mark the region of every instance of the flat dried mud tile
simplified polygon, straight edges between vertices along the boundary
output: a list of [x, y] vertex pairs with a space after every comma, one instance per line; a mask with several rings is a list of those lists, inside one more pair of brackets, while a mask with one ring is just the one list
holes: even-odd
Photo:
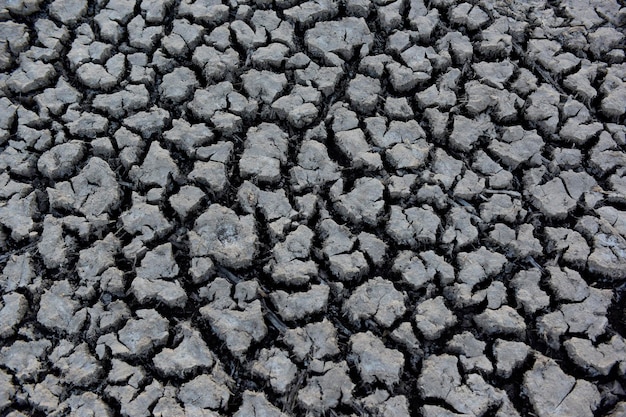
[[137, 416], [147, 417], [151, 414], [150, 410], [157, 401], [163, 394], [163, 386], [159, 381], [154, 380], [141, 391], [138, 395], [127, 402], [122, 402], [120, 412], [124, 417]]
[[27, 94], [52, 84], [57, 73], [53, 65], [39, 61], [29, 59], [25, 56], [20, 61], [20, 67], [14, 70], [6, 81], [6, 85], [12, 92]]
[[36, 341], [25, 342], [27, 341], [16, 341], [9, 345], [3, 347], [0, 351], [0, 362], [8, 369], [13, 372], [16, 378], [20, 381], [24, 381], [33, 380], [41, 372], [46, 370], [45, 357], [47, 350], [51, 348], [52, 343], [44, 338]]
[[49, 199], [53, 207], [76, 210], [89, 220], [108, 219], [108, 213], [118, 207], [122, 197], [121, 188], [115, 174], [107, 162], [97, 157], [92, 157], [78, 175], [74, 177], [68, 182], [56, 183], [55, 187], [47, 189]]
[[548, 134], [557, 132], [556, 131], [559, 120], [559, 111], [557, 106], [559, 103], [559, 93], [552, 87], [546, 84], [542, 84], [536, 91], [531, 94], [527, 100], [530, 104], [525, 111], [525, 115], [529, 121], [536, 123], [540, 131]]
[[3, 57], [0, 62], [0, 68], [4, 70], [8, 69], [14, 61], [14, 55], [17, 55], [28, 47], [30, 38], [26, 25], [16, 22], [8, 21], [2, 23], [0, 26], [0, 35], [4, 41], [2, 49]]
[[354, 223], [364, 223], [375, 226], [378, 222], [378, 215], [382, 210], [384, 205], [383, 196], [384, 186], [379, 180], [372, 178], [360, 178], [355, 181], [352, 190], [335, 198], [335, 206], [341, 216]]
[[126, 69], [126, 59], [123, 54], [119, 53], [110, 58], [102, 65], [91, 62], [87, 62], [83, 64], [76, 70], [76, 74], [80, 82], [86, 87], [98, 90], [109, 90], [115, 87], [119, 82]]
[[460, 270], [457, 277], [457, 281], [473, 286], [488, 278], [500, 273], [507, 262], [506, 257], [499, 253], [491, 251], [482, 245], [480, 248], [472, 252], [462, 252], [457, 255], [457, 260]]
[[462, 178], [458, 181], [453, 190], [453, 194], [455, 198], [460, 198], [466, 200], [471, 200], [484, 191], [485, 187], [485, 179], [480, 177], [472, 171], [467, 170]]
[[397, 144], [385, 152], [386, 160], [397, 170], [415, 170], [424, 166], [429, 155], [429, 153], [433, 146], [424, 139], [418, 139], [415, 143], [407, 144]]
[[325, 311], [328, 305], [330, 289], [328, 285], [312, 285], [309, 291], [289, 293], [281, 290], [277, 290], [270, 294], [270, 298], [277, 311], [277, 314], [283, 319], [287, 321], [299, 320], [311, 315]]
[[450, 203], [450, 199], [447, 194], [444, 193], [442, 189], [439, 185], [434, 185], [424, 184], [417, 190], [417, 201], [421, 203], [425, 203], [438, 209], [446, 209]]
[[281, 189], [274, 191], [265, 191], [258, 188], [250, 182], [246, 180], [240, 187], [237, 194], [239, 205], [247, 212], [255, 215], [257, 208], [267, 221], [281, 220], [287, 222], [293, 217], [295, 213], [287, 196], [285, 190]]
[[259, 125], [251, 128], [247, 131], [243, 154], [239, 161], [239, 166], [240, 174], [245, 178], [252, 178], [257, 179], [262, 182], [274, 183], [280, 180], [281, 176], [281, 166], [287, 162], [288, 140], [288, 136], [281, 128], [274, 124], [266, 123], [262, 123]]
[[197, 184], [202, 186], [206, 186], [214, 195], [222, 195], [228, 184], [228, 177], [227, 166], [223, 163], [211, 160], [209, 161], [196, 161], [193, 166], [193, 170], [188, 174], [187, 178]]
[[417, 305], [414, 320], [417, 328], [425, 339], [430, 340], [436, 340], [449, 328], [455, 325], [458, 320], [455, 314], [446, 307], [443, 297], [439, 296], [431, 299], [426, 300]]
[[182, 0], [179, 6], [178, 12], [178, 16], [190, 17], [199, 22], [216, 25], [221, 23], [227, 19], [229, 10], [228, 6], [221, 4], [221, 2], [214, 0], [203, 0], [199, 1], [187, 0]]
[[199, 89], [195, 90], [193, 98], [186, 106], [188, 110], [190, 110], [194, 116], [205, 122], [209, 122], [217, 110], [224, 110], [228, 108], [228, 94], [233, 93], [233, 85], [229, 82], [225, 81], [220, 83], [211, 85], [204, 89]]
[[77, 272], [83, 283], [92, 281], [103, 272], [110, 267], [115, 266], [115, 255], [119, 252], [120, 246], [120, 240], [114, 234], [110, 233], [102, 239], [95, 241], [91, 247], [84, 249], [79, 252], [79, 258], [76, 267]]
[[359, 129], [352, 129], [335, 133], [335, 142], [343, 154], [351, 161], [351, 165], [356, 168], [362, 168], [366, 170], [376, 170], [382, 168], [382, 160], [379, 154], [372, 152], [372, 149], [366, 141], [363, 131]]
[[493, 125], [488, 119], [479, 116], [473, 120], [461, 115], [456, 116], [454, 115], [452, 133], [450, 134], [449, 141], [450, 145], [455, 149], [464, 152], [468, 152], [473, 148], [475, 143], [483, 136], [489, 136], [489, 131], [494, 129]]
[[61, 410], [64, 405], [69, 408], [70, 415], [75, 415], [98, 416], [109, 417], [113, 416], [113, 411], [108, 404], [101, 399], [98, 395], [91, 392], [84, 392], [80, 394], [72, 394], [61, 406]]
[[372, 318], [380, 325], [389, 328], [399, 317], [403, 316], [406, 311], [405, 301], [406, 295], [396, 289], [390, 281], [385, 280], [380, 277], [375, 277], [356, 288], [344, 304], [343, 308], [348, 314], [352, 321], [357, 322]]
[[350, 339], [351, 350], [356, 356], [356, 362], [359, 368], [359, 372], [364, 382], [371, 383], [378, 381], [384, 384], [390, 389], [400, 381], [400, 377], [404, 367], [404, 355], [400, 352], [396, 350], [386, 348], [383, 342], [369, 331], [368, 332], [354, 334]]
[[407, 399], [404, 395], [391, 396], [387, 391], [377, 389], [373, 394], [369, 395], [362, 400], [364, 406], [366, 410], [375, 415], [409, 415], [409, 407]]
[[179, 174], [179, 170], [177, 165], [167, 150], [162, 148], [158, 142], [152, 142], [145, 158], [141, 166], [131, 168], [129, 174], [132, 179], [145, 186], [155, 186], [166, 187], [170, 176], [176, 178]]
[[[501, 193], [495, 193], [485, 203], [480, 204], [480, 212], [482, 220], [487, 223], [497, 220], [501, 220], [509, 223], [513, 223], [520, 219], [524, 218], [527, 212], [523, 207], [522, 201], [517, 198], [512, 198], [508, 195]], [[561, 182], [557, 190], [564, 192], [561, 196], [555, 193], [554, 187], [546, 185], [547, 187], [535, 188], [536, 193], [533, 194], [534, 204], [547, 215], [551, 217], [562, 218], [575, 208], [576, 202], [567, 193]]]
[[69, 356], [64, 357], [55, 362], [54, 367], [61, 372], [62, 382], [70, 386], [87, 387], [91, 386], [98, 382], [104, 373], [104, 370], [101, 364], [90, 352], [87, 344], [84, 342], [74, 348]]
[[392, 119], [401, 120], [408, 120], [414, 117], [414, 113], [406, 97], [387, 97], [386, 101], [385, 99], [384, 110], [385, 114]]
[[273, 280], [278, 283], [284, 283], [290, 285], [301, 285], [309, 282], [318, 272], [318, 266], [314, 261], [309, 259], [314, 233], [308, 227], [301, 225], [295, 230], [287, 235], [284, 241], [275, 244], [273, 250], [273, 258], [264, 269], [271, 274]]
[[98, 336], [119, 329], [132, 315], [131, 311], [127, 304], [120, 300], [117, 300], [105, 305], [101, 303], [97, 303], [92, 307], [88, 309], [90, 323], [86, 333], [89, 338]]
[[251, 56], [251, 61], [260, 68], [280, 68], [282, 64], [286, 59], [289, 54], [289, 47], [280, 43], [272, 43], [267, 46], [258, 48]]
[[568, 327], [568, 331], [572, 333], [585, 333], [593, 341], [605, 332], [608, 322], [606, 315], [613, 296], [613, 291], [609, 289], [603, 290], [592, 287], [588, 296], [582, 302], [576, 303], [570, 303], [561, 305], [560, 310], [563, 314], [563, 318]]
[[453, 23], [465, 26], [471, 30], [475, 30], [489, 22], [489, 16], [483, 9], [478, 6], [474, 6], [469, 3], [462, 3], [451, 9], [450, 20]]
[[561, 253], [564, 260], [568, 263], [575, 266], [584, 266], [590, 253], [590, 249], [586, 241], [581, 234], [576, 231], [564, 228], [545, 227], [545, 232], [548, 243], [546, 246], [548, 253], [556, 252]]
[[344, 225], [340, 225], [331, 219], [323, 219], [318, 226], [318, 232], [323, 241], [323, 252], [326, 257], [331, 257], [335, 255], [351, 251], [354, 246], [355, 240], [354, 236], [351, 233], [349, 228]]
[[529, 224], [524, 224], [519, 226], [517, 236], [515, 240], [511, 241], [509, 253], [518, 258], [519, 259], [530, 257], [538, 257], [542, 255], [544, 251], [540, 240], [535, 237], [535, 230], [533, 226]]
[[129, 292], [133, 295], [139, 304], [145, 305], [155, 301], [171, 308], [184, 308], [188, 300], [187, 293], [178, 280], [168, 281], [157, 278], [143, 278], [137, 277], [131, 283]]
[[264, 321], [260, 300], [255, 300], [250, 303], [244, 303], [244, 307], [240, 310], [236, 310], [233, 306], [225, 308], [219, 305], [214, 306], [210, 303], [204, 307], [200, 308], [199, 312], [208, 322], [211, 327], [218, 337], [225, 342], [227, 347], [235, 357], [243, 358], [253, 342], [260, 342], [267, 334], [267, 327]]
[[193, 71], [188, 68], [175, 68], [173, 71], [163, 76], [162, 82], [159, 87], [159, 91], [162, 99], [174, 103], [179, 103], [185, 101], [199, 85], [199, 83]]
[[433, 405], [425, 405], [420, 409], [424, 417], [466, 417], [475, 416], [472, 414], [462, 414], [456, 413], [439, 406]]
[[156, 417], [160, 417], [180, 415], [184, 415], [185, 412], [183, 408], [178, 402], [177, 400], [170, 396], [164, 396], [158, 400], [157, 404], [153, 407], [152, 414]]
[[399, 273], [404, 282], [416, 289], [424, 287], [430, 283], [434, 278], [436, 273], [435, 269], [426, 267], [423, 260], [415, 252], [409, 251], [400, 251], [393, 262], [392, 271]]
[[352, 393], [355, 387], [348, 374], [349, 369], [347, 363], [343, 361], [337, 363], [329, 362], [318, 362], [314, 364], [314, 373], [307, 381], [306, 385], [298, 391], [297, 397], [298, 403], [301, 407], [314, 416], [320, 416], [327, 411], [335, 408], [342, 404], [348, 404], [352, 399]]
[[260, 100], [262, 102], [268, 104], [272, 104], [281, 94], [286, 87], [288, 82], [285, 75], [264, 70], [260, 71], [252, 69], [241, 76], [244, 88], [249, 97]]
[[206, 195], [204, 191], [197, 187], [188, 185], [185, 185], [180, 188], [179, 192], [169, 197], [168, 201], [181, 220], [185, 220], [199, 208]]
[[245, 391], [242, 395], [243, 403], [233, 417], [258, 417], [262, 416], [269, 417], [286, 417], [289, 415], [282, 412], [278, 408], [268, 401], [263, 393], [249, 391]]
[[118, 359], [111, 359], [111, 368], [106, 379], [109, 384], [118, 384], [123, 383], [127, 385], [128, 387], [136, 389], [146, 380], [145, 370], [141, 367], [128, 365], [129, 364]]
[[623, 359], [626, 348], [626, 344], [623, 338], [619, 335], [615, 335], [606, 343], [602, 343], [594, 346], [590, 340], [574, 337], [563, 343], [568, 355], [578, 367], [584, 369], [589, 376], [608, 375], [615, 366], [619, 365], [619, 372], [623, 372], [626, 367], [626, 363]]
[[508, 166], [512, 169], [516, 169], [521, 164], [530, 160], [542, 150], [544, 146], [544, 141], [534, 130], [528, 131], [519, 126], [508, 127], [503, 133], [500, 141], [496, 140], [491, 142], [488, 149], [493, 153]]
[[[137, 131], [146, 139], [157, 133], [161, 133], [170, 121], [170, 112], [159, 107], [154, 106], [149, 111], [142, 111], [124, 119], [124, 125], [130, 129]], [[153, 142], [154, 145], [157, 142]]]
[[131, 358], [143, 357], [152, 353], [157, 348], [165, 344], [169, 336], [169, 321], [154, 310], [152, 309], [145, 309], [135, 311], [136, 318], [128, 320], [125, 326], [117, 333], [119, 341], [123, 346], [122, 356], [127, 356]]
[[346, 91], [347, 97], [354, 109], [367, 114], [371, 113], [376, 108], [378, 100], [378, 96], [381, 91], [380, 80], [357, 74], [355, 78], [350, 81]]
[[447, 346], [447, 350], [452, 353], [459, 355], [459, 360], [465, 372], [478, 372], [482, 374], [490, 374], [493, 370], [493, 366], [491, 362], [484, 353], [486, 343], [476, 338], [468, 331], [455, 335], [450, 341]]
[[384, 5], [379, 6], [377, 9], [378, 21], [380, 26], [384, 31], [388, 32], [394, 29], [401, 27], [403, 23], [403, 15], [401, 14], [404, 9], [402, 2], [395, 1]]
[[15, 334], [17, 329], [16, 327], [21, 322], [28, 310], [29, 304], [27, 299], [21, 294], [14, 292], [16, 293], [8, 293], [3, 296], [0, 311], [0, 337], [5, 339]]
[[32, 192], [27, 196], [22, 198], [17, 194], [14, 195], [0, 207], [0, 223], [11, 230], [11, 238], [17, 241], [25, 240], [30, 234], [35, 225], [33, 218], [36, 214], [37, 198], [36, 192]]
[[419, 140], [426, 137], [425, 132], [416, 120], [402, 121], [392, 120], [385, 129], [385, 119], [380, 117], [366, 118], [367, 128], [371, 137], [372, 142], [377, 146], [382, 148], [389, 149], [394, 145], [403, 143], [407, 145], [417, 144], [415, 152], [419, 152], [421, 149], [422, 154], [421, 159], [425, 159], [429, 145]]
[[430, 79], [430, 75], [427, 73], [419, 71], [415, 71], [411, 68], [394, 61], [391, 61], [385, 65], [385, 69], [389, 73], [390, 81], [394, 91], [401, 94], [408, 93], [417, 87], [420, 83], [424, 83]]
[[314, 84], [318, 90], [327, 97], [331, 96], [336, 90], [344, 74], [344, 70], [340, 67], [332, 66], [321, 66], [311, 61], [302, 67], [295, 70], [295, 75], [296, 81], [302, 84]]
[[111, 116], [119, 118], [137, 110], [141, 110], [147, 108], [149, 101], [149, 93], [144, 85], [131, 85], [126, 86], [124, 90], [109, 94], [100, 94], [95, 97], [92, 103], [94, 108], [105, 112]]
[[258, 237], [252, 216], [239, 216], [233, 211], [218, 204], [211, 204], [208, 209], [196, 219], [194, 230], [187, 233], [190, 240], [190, 250], [192, 256], [211, 256], [218, 262], [227, 267], [240, 268], [249, 266], [252, 262], [257, 251]]
[[486, 383], [478, 374], [470, 374], [463, 383], [458, 368], [458, 360], [455, 356], [445, 354], [441, 355], [432, 355], [424, 360], [421, 373], [418, 379], [418, 385], [421, 395], [427, 399], [431, 398], [442, 400], [455, 411], [462, 414], [450, 414], [454, 415], [484, 415], [490, 407], [499, 408], [504, 407], [508, 401], [507, 395], [503, 392]]
[[404, 210], [399, 206], [391, 206], [391, 214], [386, 226], [386, 232], [397, 244], [406, 245], [416, 249], [420, 244], [435, 244], [437, 236], [437, 231], [440, 225], [441, 221], [438, 215], [434, 212], [430, 206], [426, 205], [420, 207], [412, 207]]
[[548, 284], [554, 293], [557, 300], [578, 302], [584, 300], [589, 294], [589, 287], [578, 272], [566, 267], [560, 268], [551, 266], [546, 268], [549, 274]]
[[294, 363], [288, 357], [286, 352], [277, 348], [270, 349], [262, 349], [259, 353], [257, 360], [251, 364], [252, 372], [260, 376], [265, 379], [276, 393], [281, 394], [285, 394], [289, 389], [296, 378], [298, 369]]
[[287, 330], [283, 339], [286, 344], [290, 346], [294, 355], [301, 361], [305, 360], [309, 355], [314, 359], [325, 359], [336, 355], [340, 353], [337, 340], [337, 330], [326, 317], [320, 322], [310, 323], [302, 327]]
[[438, 109], [446, 110], [453, 106], [457, 103], [457, 96], [453, 91], [442, 85], [439, 89], [437, 85], [433, 85], [415, 94], [416, 101], [420, 108], [424, 108], [431, 122], [434, 136], [439, 137], [440, 135], [436, 134], [439, 130], [435, 129], [436, 123], [434, 123], [437, 119], [436, 115], [441, 115]]
[[588, 267], [590, 271], [600, 274], [608, 278], [614, 279], [618, 279], [623, 276], [621, 266], [624, 261], [624, 251], [626, 244], [624, 237], [626, 233], [624, 218], [624, 212], [609, 206], [597, 208], [596, 213], [601, 217], [584, 216], [577, 225], [577, 229], [584, 233], [593, 240], [593, 245], [594, 249], [588, 259]]
[[[274, 101], [271, 107], [277, 114], [280, 119], [289, 121], [294, 127], [301, 128], [313, 122], [317, 117], [318, 113], [317, 108], [321, 103], [322, 94], [314, 87], [295, 85], [292, 89], [289, 95], [284, 96]], [[295, 117], [299, 114], [303, 116], [307, 113], [303, 110], [309, 107], [315, 108], [315, 112], [310, 114], [309, 117]]]
[[358, 236], [358, 242], [359, 248], [368, 258], [373, 264], [377, 266], [381, 265], [384, 261], [386, 257], [388, 246], [383, 240], [372, 234], [365, 232], [361, 232]]
[[86, 319], [87, 313], [86, 308], [81, 308], [81, 303], [71, 298], [74, 294], [75, 290], [68, 280], [64, 280], [54, 283], [50, 289], [45, 291], [41, 297], [37, 314], [37, 321], [45, 327], [51, 330], [59, 332], [66, 332], [72, 335], [75, 335], [80, 332]]
[[550, 298], [540, 287], [541, 271], [537, 269], [532, 269], [528, 270], [524, 270], [517, 273], [510, 282], [510, 286], [514, 289], [515, 297], [518, 303], [524, 309], [525, 313], [531, 315], [542, 309], [548, 307], [550, 303]]
[[512, 335], [523, 336], [527, 328], [525, 321], [516, 310], [509, 306], [504, 305], [497, 309], [491, 309], [487, 308], [483, 313], [474, 316], [474, 321], [480, 330], [487, 335]]
[[623, 83], [619, 83], [618, 86], [611, 88], [606, 88], [607, 92], [602, 100], [601, 104], [601, 108], [603, 112], [606, 116], [615, 118], [620, 117], [625, 113], [624, 108], [624, 104], [626, 101], [626, 85]]
[[355, 252], [335, 255], [331, 256], [328, 261], [330, 270], [332, 274], [342, 281], [350, 281], [357, 280], [369, 272], [369, 266], [362, 252], [358, 251], [353, 251]]
[[49, 150], [43, 153], [38, 160], [37, 166], [40, 173], [47, 177], [55, 180], [64, 179], [71, 175], [79, 161], [83, 160], [85, 148], [83, 144], [78, 141], [70, 141], [70, 142], [54, 146]]
[[[471, 168], [483, 174], [488, 176], [488, 184], [490, 188], [497, 189], [510, 189], [513, 182], [513, 174], [496, 162], [483, 151], [481, 149], [475, 153], [475, 158]], [[540, 169], [545, 169], [542, 166]], [[533, 172], [532, 169], [528, 171]]]
[[0, 276], [0, 285], [5, 293], [14, 291], [19, 288], [24, 289], [28, 288], [36, 277], [36, 273], [33, 265], [32, 254], [28, 253], [16, 255], [9, 257]]
[[509, 378], [518, 367], [524, 363], [531, 350], [529, 346], [522, 342], [510, 341], [501, 339], [497, 339], [493, 346], [493, 354], [496, 360], [496, 373], [503, 378]]
[[2, 191], [0, 191], [0, 198], [7, 199], [15, 195], [25, 196], [34, 188], [28, 184], [21, 182], [12, 180], [7, 172], [3, 174], [0, 174], [0, 184], [3, 186]]
[[605, 174], [617, 167], [623, 165], [623, 162], [626, 156], [620, 151], [614, 138], [607, 132], [601, 132], [598, 141], [591, 151], [589, 162], [593, 170], [599, 172], [597, 173]]
[[170, 33], [161, 40], [162, 45], [168, 53], [174, 56], [184, 56], [193, 51], [200, 41], [204, 30], [203, 26], [191, 23], [185, 19], [174, 19]]
[[198, 369], [207, 370], [211, 369], [215, 361], [213, 352], [208, 348], [199, 331], [192, 327], [191, 323], [181, 323], [178, 327], [177, 338], [182, 338], [182, 341], [174, 348], [165, 348], [160, 352], [154, 356], [153, 361], [155, 368], [163, 375], [170, 377], [180, 377], [191, 373]]
[[170, 130], [165, 131], [163, 135], [165, 140], [172, 143], [181, 150], [191, 157], [191, 156], [195, 155], [197, 148], [213, 141], [214, 135], [211, 129], [206, 124], [202, 123], [192, 124], [183, 119], [174, 119]]
[[63, 389], [58, 378], [52, 375], [47, 375], [41, 382], [32, 384], [25, 384], [23, 389], [29, 405], [44, 412], [50, 413], [58, 408], [60, 402], [59, 398], [62, 393]]
[[230, 390], [233, 383], [232, 379], [223, 370], [220, 365], [216, 365], [211, 374], [207, 375], [200, 375], [188, 382], [182, 385], [177, 395], [179, 400], [185, 405], [185, 409], [189, 412], [195, 409], [207, 409], [218, 410], [226, 408], [232, 394]]
[[339, 21], [322, 22], [316, 23], [314, 28], [307, 30], [304, 37], [304, 42], [308, 50], [312, 55], [323, 59], [328, 64], [339, 66], [346, 60], [352, 59], [356, 50], [360, 49], [359, 56], [366, 56], [373, 43], [374, 38], [363, 18], [346, 17]]
[[554, 360], [541, 355], [537, 359], [532, 369], [524, 373], [523, 389], [538, 416], [563, 416], [567, 415], [592, 416], [600, 401], [600, 395], [596, 387], [587, 381], [583, 380], [577, 380], [564, 372]]
[[390, 335], [392, 340], [405, 346], [411, 353], [416, 355], [420, 357], [423, 355], [423, 351], [420, 347], [420, 343], [415, 334], [411, 325], [409, 322], [402, 322]]
[[451, 243], [455, 242], [455, 248], [460, 249], [476, 242], [479, 234], [477, 227], [473, 224], [478, 223], [476, 216], [472, 214], [464, 207], [455, 207], [450, 210], [447, 219], [446, 226], [447, 226], [441, 238], [442, 243]]

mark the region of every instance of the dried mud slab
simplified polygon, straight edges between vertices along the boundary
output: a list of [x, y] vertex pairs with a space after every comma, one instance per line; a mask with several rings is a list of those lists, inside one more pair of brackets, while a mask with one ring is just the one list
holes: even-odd
[[46, 0], [0, 0], [0, 416], [245, 417], [254, 416], [591, 417], [626, 415], [626, 7], [618, 0], [509, 1], [417, 0]]

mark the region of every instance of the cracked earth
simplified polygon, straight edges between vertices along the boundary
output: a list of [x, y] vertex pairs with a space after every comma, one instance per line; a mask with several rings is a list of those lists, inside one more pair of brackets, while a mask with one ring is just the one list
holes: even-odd
[[4, 417], [36, 416], [211, 417], [369, 416], [470, 417], [622, 417], [626, 415], [626, 60], [625, 48], [626, 6], [619, 0], [394, 0], [0, 0], [0, 414]]

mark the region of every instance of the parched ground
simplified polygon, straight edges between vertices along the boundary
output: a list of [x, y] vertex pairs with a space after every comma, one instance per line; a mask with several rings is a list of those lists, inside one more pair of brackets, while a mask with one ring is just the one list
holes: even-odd
[[0, 0], [0, 416], [249, 417], [325, 416], [514, 417], [622, 417], [626, 415], [626, 87], [625, 41], [626, 7], [618, 0], [471, 0], [229, 0]]

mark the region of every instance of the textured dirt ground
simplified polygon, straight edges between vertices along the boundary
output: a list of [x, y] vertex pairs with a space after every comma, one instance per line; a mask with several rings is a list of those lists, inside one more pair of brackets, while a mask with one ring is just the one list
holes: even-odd
[[617, 0], [510, 1], [400, 0], [231, 0], [0, 0], [0, 416], [262, 416], [581, 417], [626, 415], [626, 86], [625, 41], [626, 7]]

